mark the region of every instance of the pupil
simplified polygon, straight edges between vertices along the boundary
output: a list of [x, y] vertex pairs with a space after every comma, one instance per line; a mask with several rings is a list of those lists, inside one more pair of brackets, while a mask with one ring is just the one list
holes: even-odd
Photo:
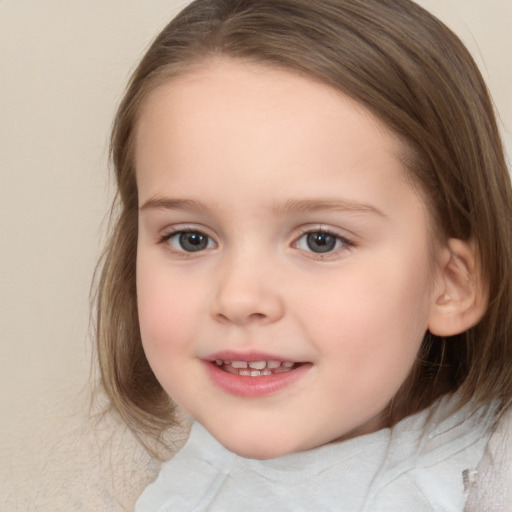
[[319, 253], [323, 253], [331, 251], [335, 248], [336, 242], [336, 237], [326, 233], [310, 233], [307, 237], [307, 245], [311, 251]]
[[203, 250], [207, 247], [208, 241], [208, 237], [200, 233], [193, 232], [185, 233], [181, 233], [179, 237], [179, 242], [181, 246], [185, 251], [190, 252], [194, 252], [198, 251]]

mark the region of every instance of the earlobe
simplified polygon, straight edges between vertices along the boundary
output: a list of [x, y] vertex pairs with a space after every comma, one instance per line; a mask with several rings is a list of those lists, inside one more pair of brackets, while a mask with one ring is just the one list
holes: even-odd
[[488, 297], [487, 286], [483, 281], [474, 244], [470, 241], [466, 242], [458, 239], [449, 239], [443, 250], [439, 260], [438, 279], [429, 322], [429, 331], [434, 335], [446, 337], [462, 333], [477, 324], [485, 313], [488, 303]]

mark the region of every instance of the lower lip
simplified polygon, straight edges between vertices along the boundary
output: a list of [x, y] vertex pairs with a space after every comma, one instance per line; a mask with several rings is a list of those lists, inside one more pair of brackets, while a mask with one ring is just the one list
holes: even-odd
[[303, 364], [292, 370], [276, 374], [253, 377], [229, 373], [220, 369], [214, 362], [204, 361], [209, 375], [214, 384], [224, 391], [236, 396], [253, 397], [259, 397], [273, 394], [291, 385], [304, 376], [312, 365], [308, 363]]

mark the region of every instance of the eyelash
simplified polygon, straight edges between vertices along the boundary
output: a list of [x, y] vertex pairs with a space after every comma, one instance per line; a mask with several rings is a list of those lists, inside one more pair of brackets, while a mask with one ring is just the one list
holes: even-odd
[[[303, 229], [292, 245], [294, 247], [308, 253], [310, 258], [317, 260], [327, 260], [339, 255], [339, 253], [352, 249], [356, 245], [353, 241], [330, 230], [323, 228], [314, 228]], [[208, 249], [212, 249], [208, 246], [212, 243], [216, 245], [215, 241], [208, 235], [199, 229], [178, 229], [161, 236], [158, 241], [158, 244], [166, 244], [169, 251], [184, 258], [194, 257], [195, 253], [201, 253]], [[170, 241], [175, 237], [181, 236], [188, 234], [195, 234], [206, 237], [208, 245], [204, 248], [196, 251], [188, 251], [183, 248], [179, 249], [171, 246]], [[317, 252], [298, 247], [301, 239], [311, 235], [319, 235], [333, 238], [335, 242], [335, 248], [323, 252]]]
[[170, 241], [175, 237], [176, 237], [188, 234], [196, 234], [201, 236], [206, 237], [208, 246], [212, 241], [215, 245], [215, 243], [212, 238], [205, 233], [199, 229], [194, 229], [178, 229], [165, 234], [158, 240], [158, 244], [166, 244], [168, 250], [175, 254], [185, 258], [189, 257], [193, 257], [195, 253], [199, 253], [204, 252], [205, 249], [212, 248], [207, 246], [203, 249], [195, 251], [188, 251], [184, 249], [179, 249], [171, 246]]
[[350, 250], [355, 247], [355, 243], [351, 240], [331, 230], [321, 227], [317, 228], [304, 228], [301, 233], [292, 246], [299, 248], [298, 245], [301, 239], [310, 235], [319, 235], [331, 237], [335, 240], [335, 243], [339, 246], [325, 252], [316, 252], [312, 250], [309, 251], [305, 249], [302, 249], [308, 253], [309, 257], [321, 261], [333, 259], [343, 252]]

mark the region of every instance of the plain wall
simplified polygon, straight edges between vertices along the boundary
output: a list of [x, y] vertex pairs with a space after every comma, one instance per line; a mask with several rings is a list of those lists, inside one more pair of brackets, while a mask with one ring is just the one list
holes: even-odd
[[[91, 278], [104, 238], [105, 217], [113, 191], [107, 176], [108, 137], [112, 118], [130, 72], [150, 41], [184, 2], [174, 0], [82, 0], [0, 0], [0, 325], [1, 341], [0, 374], [0, 477], [18, 487], [28, 485], [18, 467], [20, 446], [27, 461], [41, 457], [39, 432], [44, 432], [44, 442], [59, 442], [56, 425], [68, 420], [70, 411], [85, 404], [91, 352], [88, 334], [89, 290]], [[476, 58], [489, 85], [501, 118], [504, 139], [510, 155], [512, 148], [512, 67], [510, 57], [512, 46], [512, 0], [422, 0], [422, 4], [437, 14], [462, 37]]]

